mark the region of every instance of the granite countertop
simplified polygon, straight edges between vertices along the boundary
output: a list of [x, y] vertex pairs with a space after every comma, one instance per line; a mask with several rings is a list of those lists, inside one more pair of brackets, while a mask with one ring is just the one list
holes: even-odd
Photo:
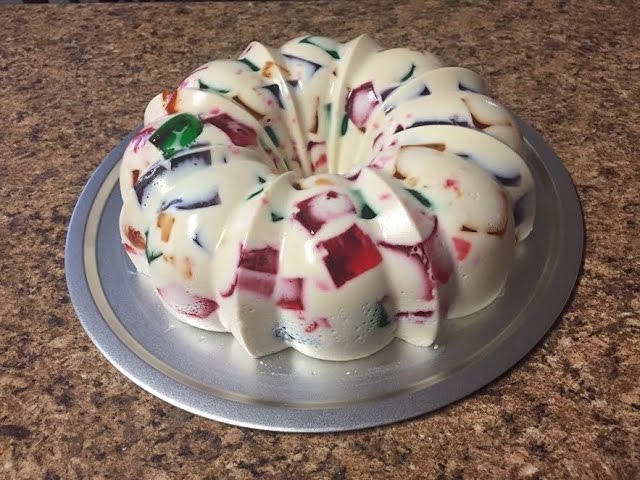
[[[636, 478], [640, 476], [640, 261], [639, 221], [640, 69], [640, 17], [635, 2], [566, 1], [490, 2], [452, 1], [445, 2], [399, 1], [387, 4], [335, 1], [323, 2], [278, 2], [0, 7], [0, 103], [3, 119], [0, 140], [0, 268], [0, 477], [13, 479], [120, 478], [160, 479], [173, 478]], [[435, 413], [390, 426], [340, 434], [279, 434], [239, 428], [200, 418], [167, 404], [131, 383], [104, 359], [81, 328], [68, 297], [63, 266], [66, 229], [76, 199], [93, 170], [122, 137], [139, 124], [146, 102], [161, 90], [176, 85], [186, 73], [207, 60], [235, 55], [254, 37], [274, 46], [307, 31], [347, 40], [365, 31], [374, 34], [381, 44], [431, 50], [452, 64], [473, 68], [489, 80], [494, 95], [537, 128], [554, 147], [575, 181], [585, 214], [587, 239], [585, 261], [574, 297], [556, 325], [531, 354], [505, 375], [475, 394]]]

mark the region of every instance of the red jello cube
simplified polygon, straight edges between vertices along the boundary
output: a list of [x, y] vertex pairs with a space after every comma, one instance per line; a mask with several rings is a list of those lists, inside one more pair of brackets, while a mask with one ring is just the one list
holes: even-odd
[[270, 297], [274, 292], [278, 269], [279, 250], [271, 247], [266, 247], [261, 249], [250, 250], [243, 248], [241, 254], [238, 266], [238, 270], [236, 279], [229, 292], [222, 293], [223, 297], [231, 295], [237, 286], [239, 289], [251, 292], [263, 297]]
[[340, 287], [348, 281], [377, 266], [382, 260], [382, 256], [371, 238], [361, 230], [355, 223], [348, 230], [337, 236], [318, 243], [317, 248], [326, 252], [323, 259], [336, 287]]
[[257, 145], [257, 134], [254, 129], [236, 120], [227, 114], [225, 113], [215, 115], [203, 119], [203, 121], [216, 127], [223, 131], [229, 138], [233, 144], [242, 147], [254, 146]]
[[253, 250], [248, 250], [243, 248], [238, 266], [245, 269], [260, 272], [275, 274], [278, 272], [278, 268], [279, 250], [271, 247], [265, 247], [265, 248]]

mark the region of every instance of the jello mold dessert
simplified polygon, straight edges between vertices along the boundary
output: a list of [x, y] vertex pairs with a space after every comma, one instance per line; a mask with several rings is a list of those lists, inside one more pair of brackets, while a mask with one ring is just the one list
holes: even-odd
[[237, 60], [214, 60], [192, 71], [175, 90], [162, 92], [147, 105], [143, 128], [130, 142], [121, 161], [120, 184], [123, 201], [120, 224], [123, 246], [138, 271], [147, 276], [166, 308], [178, 319], [201, 329], [232, 333], [252, 357], [259, 357], [291, 347], [306, 355], [326, 360], [348, 360], [370, 355], [398, 337], [416, 346], [432, 345], [443, 322], [475, 312], [492, 302], [503, 288], [514, 261], [515, 244], [525, 239], [532, 229], [535, 207], [533, 176], [523, 159], [524, 143], [513, 116], [487, 94], [484, 81], [466, 68], [445, 67], [437, 57], [405, 48], [384, 50], [367, 35], [343, 44], [317, 35], [293, 39], [278, 50], [252, 42]]

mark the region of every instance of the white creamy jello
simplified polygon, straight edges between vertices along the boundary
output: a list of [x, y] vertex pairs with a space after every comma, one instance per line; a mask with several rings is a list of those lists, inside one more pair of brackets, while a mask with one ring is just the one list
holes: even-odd
[[443, 320], [475, 312], [493, 301], [502, 289], [513, 262], [515, 244], [531, 232], [535, 206], [533, 178], [523, 159], [524, 141], [509, 111], [485, 95], [484, 81], [465, 68], [445, 67], [432, 55], [401, 48], [384, 51], [366, 35], [344, 44], [324, 37], [307, 36], [292, 40], [277, 51], [254, 41], [238, 59], [213, 61], [195, 70], [175, 89], [156, 96], [146, 108], [143, 129], [132, 139], [122, 159], [120, 181], [123, 200], [120, 222], [123, 245], [138, 271], [148, 276], [165, 306], [176, 318], [202, 329], [230, 332], [255, 358], [290, 347], [315, 358], [345, 360], [371, 355], [397, 337], [421, 347], [432, 344]]

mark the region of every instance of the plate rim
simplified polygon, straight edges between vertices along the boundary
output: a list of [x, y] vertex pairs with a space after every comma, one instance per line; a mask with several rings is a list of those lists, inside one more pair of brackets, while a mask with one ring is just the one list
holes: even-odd
[[525, 122], [516, 117], [524, 138], [544, 167], [559, 200], [558, 221], [562, 226], [558, 233], [562, 237], [572, 234], [571, 242], [559, 240], [556, 265], [545, 288], [544, 314], [539, 319], [510, 333], [509, 341], [499, 344], [476, 362], [462, 366], [438, 383], [415, 391], [402, 391], [396, 394], [350, 405], [314, 409], [240, 402], [211, 395], [177, 381], [162, 373], [130, 349], [111, 328], [94, 302], [86, 275], [83, 248], [88, 220], [96, 195], [117, 164], [127, 144], [139, 129], [130, 132], [103, 160], [85, 185], [78, 199], [69, 224], [65, 247], [65, 272], [69, 294], [77, 316], [91, 340], [106, 359], [119, 371], [141, 388], [173, 405], [197, 415], [234, 425], [272, 431], [318, 433], [356, 430], [398, 422], [419, 416], [438, 409], [462, 399], [503, 375], [527, 356], [553, 326], [567, 305], [575, 289], [584, 254], [584, 223], [580, 201], [575, 186], [562, 162], [538, 132]]

